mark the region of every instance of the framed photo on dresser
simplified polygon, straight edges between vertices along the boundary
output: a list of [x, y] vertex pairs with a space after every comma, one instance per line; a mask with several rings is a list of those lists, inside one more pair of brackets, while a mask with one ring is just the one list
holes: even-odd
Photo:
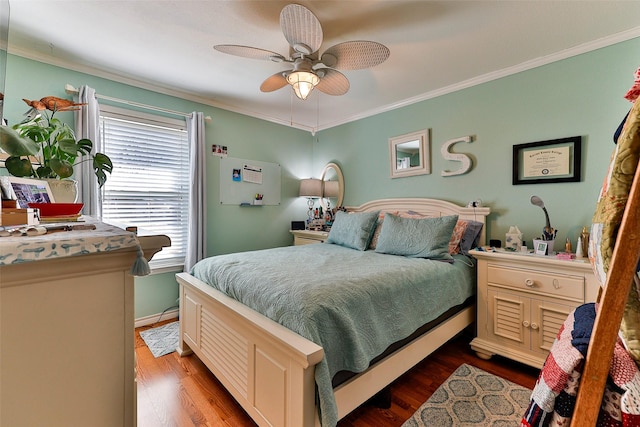
[[44, 180], [26, 178], [22, 178], [10, 176], [9, 181], [16, 200], [18, 208], [28, 208], [28, 203], [54, 203], [55, 201], [48, 183]]

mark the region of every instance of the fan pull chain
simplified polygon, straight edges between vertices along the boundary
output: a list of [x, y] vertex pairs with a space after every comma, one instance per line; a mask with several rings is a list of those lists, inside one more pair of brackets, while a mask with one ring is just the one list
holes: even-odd
[[293, 127], [293, 91], [290, 91], [290, 126]]

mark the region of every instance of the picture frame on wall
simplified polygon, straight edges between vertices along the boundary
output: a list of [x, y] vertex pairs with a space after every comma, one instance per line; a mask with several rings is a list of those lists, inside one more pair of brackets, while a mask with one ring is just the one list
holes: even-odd
[[566, 138], [513, 145], [513, 164], [512, 185], [572, 182], [581, 182], [581, 136], [575, 136]]

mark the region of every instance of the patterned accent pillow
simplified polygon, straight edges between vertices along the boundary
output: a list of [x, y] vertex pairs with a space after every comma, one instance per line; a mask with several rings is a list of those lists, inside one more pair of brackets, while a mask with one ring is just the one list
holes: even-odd
[[400, 212], [397, 216], [404, 218], [412, 218], [416, 219], [427, 218], [427, 215], [424, 215], [420, 213], [413, 211], [407, 211], [405, 212]]
[[450, 254], [452, 255], [460, 253], [461, 250], [460, 245], [461, 240], [467, 227], [468, 223], [467, 221], [458, 219], [452, 233], [451, 238], [449, 242], [448, 249]]
[[[612, 156], [608, 171], [599, 195], [591, 229], [589, 245], [589, 256], [596, 277], [604, 287], [614, 247], [631, 186], [640, 157], [640, 101], [636, 101], [628, 115]], [[625, 345], [636, 362], [640, 363], [640, 304], [637, 280], [632, 285], [623, 316], [620, 332]]]

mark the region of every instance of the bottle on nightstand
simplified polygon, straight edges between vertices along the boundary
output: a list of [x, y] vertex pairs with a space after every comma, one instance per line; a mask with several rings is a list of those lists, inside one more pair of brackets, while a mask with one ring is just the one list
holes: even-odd
[[578, 238], [576, 250], [576, 257], [579, 258], [583, 258], [584, 256], [583, 245], [582, 236], [579, 236]]
[[589, 241], [590, 235], [588, 230], [586, 226], [584, 226], [580, 236], [582, 240], [582, 248], [583, 256], [587, 256], [588, 254]]

